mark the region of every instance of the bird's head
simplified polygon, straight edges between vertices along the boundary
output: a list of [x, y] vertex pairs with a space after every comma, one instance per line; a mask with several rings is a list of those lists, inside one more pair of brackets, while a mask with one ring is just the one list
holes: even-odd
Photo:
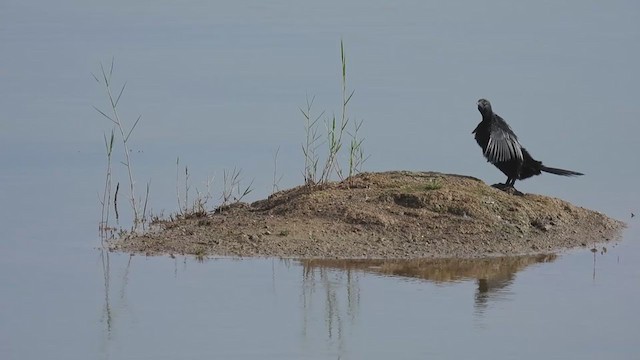
[[477, 105], [478, 109], [483, 115], [486, 114], [491, 113], [492, 111], [491, 105], [489, 101], [485, 99], [481, 99], [477, 101]]

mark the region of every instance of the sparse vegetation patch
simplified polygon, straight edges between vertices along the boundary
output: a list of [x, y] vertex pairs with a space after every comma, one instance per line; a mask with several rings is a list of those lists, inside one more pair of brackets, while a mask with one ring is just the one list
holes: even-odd
[[[406, 172], [362, 173], [342, 181], [311, 187], [305, 185], [273, 194], [269, 198], [249, 204], [239, 202], [203, 219], [180, 219], [162, 224], [156, 231], [112, 243], [113, 250], [158, 254], [167, 253], [202, 254], [218, 256], [269, 256], [303, 258], [386, 258], [469, 257], [550, 253], [561, 249], [614, 240], [623, 224], [594, 211], [577, 207], [558, 199], [530, 194], [515, 196], [489, 186], [474, 178], [434, 173]], [[441, 186], [434, 190], [429, 186], [436, 177]]]

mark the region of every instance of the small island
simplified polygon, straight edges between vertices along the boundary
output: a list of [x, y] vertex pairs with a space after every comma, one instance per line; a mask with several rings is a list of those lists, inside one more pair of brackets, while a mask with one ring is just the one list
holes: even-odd
[[540, 195], [507, 193], [472, 177], [432, 172], [391, 171], [379, 173], [360, 173], [342, 181], [312, 186], [305, 185], [275, 193], [266, 199], [249, 204], [240, 202], [220, 207], [213, 212], [158, 221], [144, 234], [119, 238], [110, 243], [110, 250], [146, 254], [189, 254], [203, 257], [208, 256], [357, 259], [469, 258], [551, 253], [565, 249], [588, 246], [616, 239], [624, 224], [595, 211], [575, 206], [563, 200]]

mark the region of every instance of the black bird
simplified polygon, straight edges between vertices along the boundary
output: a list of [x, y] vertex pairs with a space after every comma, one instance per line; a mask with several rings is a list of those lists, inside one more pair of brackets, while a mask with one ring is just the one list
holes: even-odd
[[508, 178], [504, 185], [512, 188], [516, 180], [522, 180], [545, 172], [563, 176], [578, 176], [583, 174], [578, 172], [544, 166], [541, 161], [534, 160], [525, 148], [521, 146], [517, 137], [510, 127], [503, 118], [493, 112], [490, 102], [485, 99], [480, 99], [477, 103], [478, 109], [482, 115], [482, 120], [472, 133], [474, 133], [476, 141], [480, 146], [487, 161], [493, 164], [505, 174]]

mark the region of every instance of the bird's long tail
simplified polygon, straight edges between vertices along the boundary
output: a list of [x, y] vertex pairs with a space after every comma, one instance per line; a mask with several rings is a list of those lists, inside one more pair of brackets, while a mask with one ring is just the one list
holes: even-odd
[[549, 173], [557, 175], [566, 176], [578, 176], [585, 175], [582, 173], [563, 169], [548, 167], [542, 165], [540, 170]]

